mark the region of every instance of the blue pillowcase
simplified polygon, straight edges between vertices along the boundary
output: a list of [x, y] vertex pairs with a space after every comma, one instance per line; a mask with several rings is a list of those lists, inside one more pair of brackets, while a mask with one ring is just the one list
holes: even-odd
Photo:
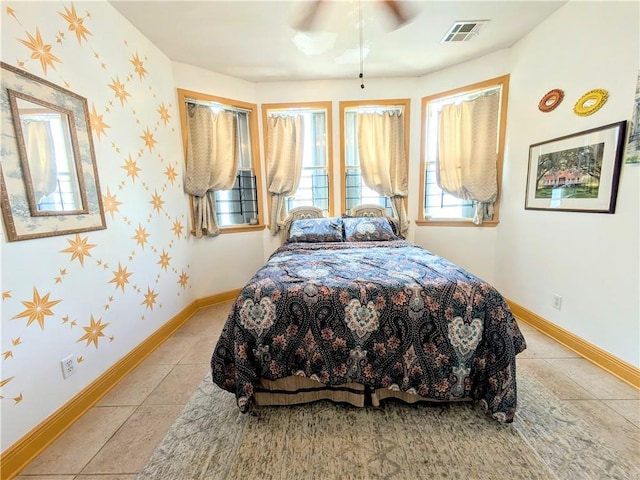
[[296, 219], [292, 222], [289, 231], [288, 242], [335, 242], [388, 241], [402, 239], [395, 232], [389, 220], [383, 217], [330, 217], [324, 218]]
[[388, 219], [383, 217], [351, 217], [349, 218], [343, 218], [344, 232], [345, 241], [349, 242], [370, 241], [387, 241], [401, 239], [394, 232]]
[[297, 219], [293, 221], [290, 227], [288, 242], [343, 242], [343, 227], [342, 218], [338, 217], [331, 217], [329, 218]]

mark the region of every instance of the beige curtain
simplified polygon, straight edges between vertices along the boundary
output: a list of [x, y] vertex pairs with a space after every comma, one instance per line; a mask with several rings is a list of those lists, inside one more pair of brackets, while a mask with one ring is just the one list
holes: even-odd
[[439, 130], [438, 153], [436, 169], [438, 184], [442, 190], [458, 198], [476, 201], [477, 205], [473, 221], [476, 224], [481, 224], [485, 218], [493, 218], [493, 205], [497, 197], [497, 135], [499, 108], [499, 93], [496, 92], [457, 104], [444, 105], [439, 116]]
[[185, 192], [192, 196], [193, 201], [194, 225], [194, 232], [197, 237], [218, 235], [220, 231], [216, 221], [215, 198], [215, 190], [228, 190], [234, 186], [238, 170], [237, 139], [237, 127], [235, 113], [228, 111], [221, 111], [215, 114], [208, 106], [189, 105], [187, 111], [187, 160], [185, 184]]
[[53, 152], [53, 138], [47, 122], [39, 121], [29, 121], [22, 124], [25, 140], [25, 148], [30, 172], [30, 176], [36, 204], [40, 202], [43, 198], [54, 192], [57, 188], [57, 169], [54, 150]]
[[404, 201], [408, 193], [408, 165], [404, 145], [404, 117], [402, 113], [387, 111], [380, 113], [359, 113], [357, 122], [358, 126], [358, 153], [362, 177], [366, 185], [380, 195], [389, 197], [397, 217], [400, 233], [405, 237], [408, 230], [408, 222]]
[[292, 116], [273, 116], [268, 118], [267, 125], [267, 146], [266, 161], [267, 186], [271, 199], [271, 207], [270, 230], [272, 235], [276, 235], [280, 229], [280, 223], [285, 220], [287, 214], [285, 201], [286, 197], [294, 195], [297, 189], [302, 169], [303, 143], [303, 135], [304, 121], [302, 115]]

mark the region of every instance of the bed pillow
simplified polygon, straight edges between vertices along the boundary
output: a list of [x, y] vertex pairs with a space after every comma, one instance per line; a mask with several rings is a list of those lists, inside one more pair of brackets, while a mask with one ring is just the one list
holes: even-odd
[[290, 228], [288, 242], [343, 242], [343, 230], [342, 219], [339, 217], [331, 217], [329, 218], [297, 219], [292, 222]]
[[383, 241], [396, 240], [401, 239], [394, 232], [390, 222], [387, 218], [381, 217], [354, 217], [350, 218], [343, 218], [345, 241], [349, 242], [368, 241]]

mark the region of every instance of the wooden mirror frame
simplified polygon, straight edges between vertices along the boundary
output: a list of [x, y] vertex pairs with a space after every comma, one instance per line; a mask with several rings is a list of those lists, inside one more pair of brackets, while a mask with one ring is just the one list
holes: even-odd
[[609, 94], [607, 90], [601, 89], [595, 89], [587, 92], [579, 98], [574, 107], [574, 113], [580, 116], [588, 116], [593, 114], [601, 108], [605, 104], [608, 99]]
[[[0, 61], [2, 72], [1, 78], [0, 101], [3, 107], [0, 121], [3, 134], [1, 141], [2, 156], [0, 160], [0, 204], [8, 241], [24, 240], [96, 230], [105, 229], [106, 225], [90, 126], [87, 100], [73, 92]], [[39, 210], [36, 205], [32, 179], [22, 130], [20, 126], [17, 103], [18, 97], [66, 115], [69, 126], [70, 142], [69, 154], [77, 176], [77, 195], [80, 199], [80, 208], [65, 210]]]
[[546, 113], [552, 111], [559, 106], [562, 101], [564, 97], [564, 91], [560, 89], [553, 89], [548, 92], [543, 96], [538, 105], [539, 110]]

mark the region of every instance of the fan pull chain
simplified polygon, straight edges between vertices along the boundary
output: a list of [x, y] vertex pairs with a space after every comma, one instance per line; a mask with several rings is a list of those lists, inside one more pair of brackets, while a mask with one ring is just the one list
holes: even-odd
[[358, 4], [359, 20], [359, 27], [360, 57], [360, 70], [359, 77], [361, 81], [361, 89], [365, 89], [364, 80], [363, 65], [364, 61], [363, 48], [363, 27], [362, 4], [362, 0], [359, 0]]

